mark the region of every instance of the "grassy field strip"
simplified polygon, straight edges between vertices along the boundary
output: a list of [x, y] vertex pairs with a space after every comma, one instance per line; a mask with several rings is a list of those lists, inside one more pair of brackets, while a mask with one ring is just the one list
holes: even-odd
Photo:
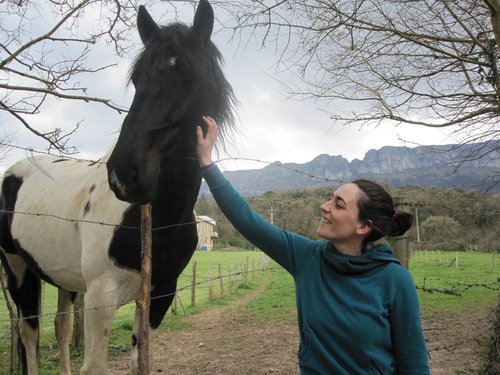
[[[496, 258], [495, 254], [491, 253], [467, 252], [426, 252], [415, 251], [410, 262], [410, 272], [417, 286], [423, 320], [436, 314], [461, 314], [472, 313], [476, 310], [495, 305], [499, 295], [500, 257]], [[256, 315], [260, 319], [289, 319], [289, 310], [295, 310], [295, 297], [293, 291], [293, 280], [286, 271], [277, 268], [273, 275], [273, 280], [267, 293], [248, 307], [249, 313]], [[458, 256], [458, 267], [451, 261]]]
[[[209, 304], [209, 292], [208, 269], [210, 265], [212, 276], [212, 290], [213, 298], [212, 303], [220, 302], [221, 286], [218, 271], [220, 265], [225, 299], [236, 298], [238, 289], [252, 287], [252, 283], [258, 282], [255, 278], [259, 277], [264, 263], [268, 261], [260, 251], [196, 251], [190, 262], [181, 275], [178, 282], [177, 307], [177, 315], [182, 316], [201, 311]], [[53, 324], [54, 317], [57, 310], [57, 289], [49, 284], [44, 283], [42, 291], [41, 341], [40, 341], [42, 357], [56, 357], [57, 345], [55, 339]], [[135, 303], [131, 302], [117, 310], [113, 324], [113, 328], [110, 343], [111, 350], [127, 350], [130, 345], [135, 308]], [[10, 328], [10, 321], [3, 294], [0, 292], [0, 375], [7, 374], [7, 370], [3, 366], [8, 366], [9, 360]], [[191, 306], [192, 265], [196, 261], [196, 306]], [[177, 321], [169, 310], [162, 324], [162, 329], [175, 327]], [[43, 374], [59, 373], [52, 369], [52, 364], [46, 364]], [[243, 280], [245, 270], [248, 270], [247, 281]], [[77, 357], [81, 353], [74, 353]], [[230, 296], [230, 290], [234, 295]]]
[[[420, 250], [411, 252], [410, 270], [418, 290], [423, 320], [436, 314], [455, 314], [472, 312], [489, 305], [493, 306], [497, 300], [500, 274], [500, 260], [493, 253], [428, 251]], [[210, 265], [213, 303], [220, 303], [220, 281], [217, 277], [219, 266], [222, 271], [224, 293], [227, 300], [231, 283], [236, 290], [255, 288], [258, 284], [259, 272], [251, 273], [252, 268], [258, 268], [263, 254], [257, 251], [198, 251], [179, 279], [178, 288], [177, 317], [201, 311], [206, 308], [209, 302], [209, 294], [208, 269]], [[289, 321], [295, 319], [295, 297], [293, 281], [289, 274], [271, 261], [268, 273], [272, 272], [273, 278], [266, 294], [244, 307], [244, 312], [260, 320], [282, 320]], [[45, 286], [43, 292], [43, 309], [41, 349], [46, 368], [43, 373], [48, 375], [58, 373], [53, 364], [57, 353], [53, 329], [53, 315], [57, 307], [57, 293], [53, 287]], [[131, 303], [119, 309], [115, 317], [110, 345], [112, 350], [126, 350], [130, 344], [130, 333], [132, 328], [135, 304]], [[0, 375], [7, 373], [3, 366], [8, 365], [9, 319], [3, 296], [0, 296], [0, 354]], [[162, 329], [175, 329], [182, 326], [182, 321], [168, 312], [162, 324]], [[192, 263], [197, 262], [196, 307], [191, 306]], [[247, 282], [241, 280], [246, 263], [249, 271]], [[230, 274], [240, 277], [239, 285], [235, 286], [235, 278], [231, 280]], [[237, 293], [233, 293], [229, 298], [237, 298]], [[73, 353], [77, 358], [81, 353]]]
[[[499, 294], [500, 260], [495, 253], [468, 252], [414, 251], [410, 263], [410, 270], [418, 290], [423, 318], [427, 315], [448, 311], [458, 313], [471, 312], [476, 309], [495, 304]], [[457, 294], [447, 294], [452, 291]]]

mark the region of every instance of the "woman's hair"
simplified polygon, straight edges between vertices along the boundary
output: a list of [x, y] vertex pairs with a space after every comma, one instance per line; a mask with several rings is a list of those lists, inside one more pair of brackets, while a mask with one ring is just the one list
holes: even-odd
[[401, 211], [395, 211], [393, 200], [386, 190], [380, 185], [372, 181], [363, 179], [357, 179], [352, 182], [357, 185], [363, 193], [361, 197], [358, 201], [359, 219], [363, 222], [371, 226], [372, 230], [368, 236], [364, 240], [365, 243], [372, 242], [384, 237], [388, 238], [404, 234], [411, 226], [413, 221], [413, 216], [409, 213]]

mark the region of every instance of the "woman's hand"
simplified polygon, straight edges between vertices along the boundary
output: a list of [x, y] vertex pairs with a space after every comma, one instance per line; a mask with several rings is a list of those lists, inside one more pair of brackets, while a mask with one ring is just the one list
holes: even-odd
[[213, 163], [211, 156], [213, 147], [216, 141], [219, 134], [219, 128], [215, 120], [208, 116], [203, 116], [203, 120], [206, 124], [207, 128], [205, 136], [203, 135], [203, 131], [200, 125], [197, 126], [197, 143], [196, 150], [200, 166], [200, 167], [204, 167], [209, 165]]

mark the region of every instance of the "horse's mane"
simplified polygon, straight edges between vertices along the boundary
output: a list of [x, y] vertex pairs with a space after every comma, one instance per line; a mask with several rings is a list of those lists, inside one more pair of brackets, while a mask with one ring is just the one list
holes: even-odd
[[[145, 74], [151, 74], [165, 82], [172, 81], [178, 73], [177, 69], [172, 69], [167, 63], [171, 57], [177, 57], [178, 69], [182, 69], [188, 72], [196, 72], [196, 77], [213, 80], [219, 91], [219, 95], [216, 99], [215, 119], [220, 127], [222, 139], [235, 129], [235, 123], [234, 108], [237, 102], [231, 86], [225, 77], [222, 70], [223, 58], [220, 52], [212, 41], [204, 45], [200, 42], [198, 48], [188, 48], [188, 42], [192, 37], [190, 33], [191, 28], [182, 23], [174, 23], [166, 26], [162, 26], [159, 32], [152, 36], [135, 60], [128, 77], [130, 83], [136, 75]], [[206, 55], [210, 57], [207, 61]]]

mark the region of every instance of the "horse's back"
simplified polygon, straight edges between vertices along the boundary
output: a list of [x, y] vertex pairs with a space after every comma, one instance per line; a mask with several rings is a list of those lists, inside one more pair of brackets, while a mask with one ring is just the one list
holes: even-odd
[[86, 287], [82, 267], [82, 252], [90, 247], [85, 247], [85, 233], [89, 232], [85, 226], [94, 225], [96, 229], [91, 236], [100, 238], [100, 247], [93, 246], [99, 254], [101, 265], [106, 259], [106, 241], [110, 239], [109, 229], [92, 222], [101, 223], [107, 219], [119, 222], [124, 204], [114, 199], [120, 209], [115, 212], [109, 207], [109, 197], [112, 194], [107, 186], [107, 177], [105, 164], [63, 159], [49, 156], [40, 156], [19, 161], [6, 171], [2, 185], [2, 203], [8, 219], [10, 233], [5, 233], [6, 226], [2, 225], [2, 236], [10, 235], [16, 248], [26, 262], [48, 281], [64, 289], [72, 291], [85, 291]]

